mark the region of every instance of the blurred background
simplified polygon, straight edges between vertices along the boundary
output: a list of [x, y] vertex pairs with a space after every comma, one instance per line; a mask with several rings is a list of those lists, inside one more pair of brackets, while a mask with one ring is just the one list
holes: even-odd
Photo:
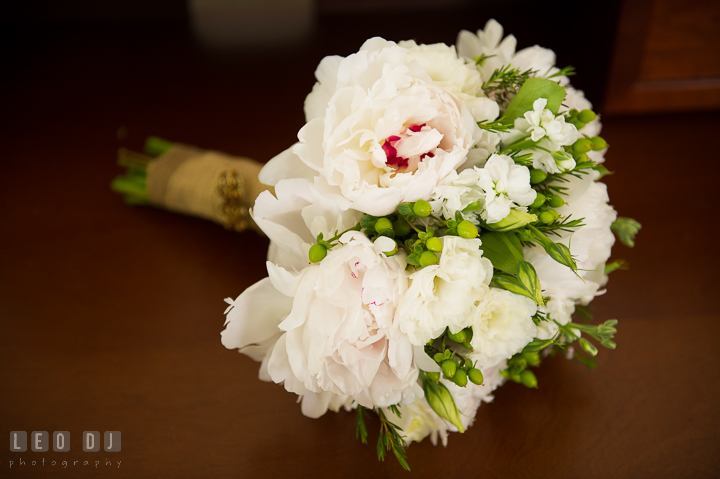
[[[460, 29], [475, 31], [493, 17], [518, 39], [518, 49], [538, 44], [556, 51], [558, 66], [576, 66], [573, 82], [603, 116], [603, 135], [610, 145], [606, 166], [617, 174], [606, 178], [613, 206], [644, 224], [633, 250], [616, 244], [612, 258], [628, 259], [632, 270], [613, 273], [608, 293], [594, 301], [596, 320], [620, 318], [617, 351], [601, 351], [599, 368], [591, 373], [572, 361], [552, 357], [538, 372], [538, 391], [511, 384], [501, 388], [494, 403], [481, 407], [470, 433], [451, 437], [448, 449], [435, 448], [427, 441], [412, 446], [408, 453], [414, 476], [468, 477], [467, 456], [482, 477], [719, 477], [720, 417], [716, 402], [720, 394], [719, 317], [715, 300], [717, 281], [717, 152], [714, 143], [720, 124], [720, 2], [712, 0], [499, 1], [487, 0], [4, 0], [0, 5], [1, 110], [0, 129], [0, 431], [70, 431], [76, 439], [85, 430], [123, 432], [122, 468], [115, 472], [73, 470], [72, 477], [122, 474], [126, 477], [317, 477], [318, 463], [329, 477], [398, 477], [402, 472], [396, 463], [377, 463], [373, 445], [363, 447], [355, 440], [352, 416], [343, 412], [312, 420], [303, 417], [291, 393], [257, 379], [258, 364], [220, 345], [225, 297], [234, 296], [265, 276], [266, 240], [253, 232], [231, 233], [212, 223], [159, 210], [125, 205], [108, 185], [122, 170], [115, 162], [119, 146], [139, 151], [149, 135], [266, 161], [292, 144], [304, 123], [303, 100], [314, 84], [314, 70], [323, 56], [352, 54], [371, 36], [453, 44]], [[0, 477], [36, 477], [38, 471], [6, 469], [15, 454], [0, 448]], [[84, 459], [76, 444], [67, 457]]]
[[[167, 134], [187, 141], [207, 139], [215, 148], [222, 148], [239, 128], [259, 129], [268, 127], [242, 121], [257, 107], [277, 110], [287, 128], [276, 130], [279, 147], [245, 152], [263, 158], [291, 143], [302, 122], [301, 101], [314, 82], [312, 72], [321, 58], [329, 54], [347, 55], [356, 51], [365, 39], [377, 35], [396, 41], [412, 38], [424, 43], [454, 43], [459, 29], [477, 30], [493, 17], [518, 38], [518, 49], [536, 44], [555, 50], [558, 66], [574, 65], [579, 73], [572, 81], [605, 115], [720, 109], [720, 9], [717, 2], [704, 0], [609, 0], [601, 2], [555, 1], [551, 6], [531, 0], [505, 2], [478, 0], [132, 0], [117, 1], [65, 0], [6, 0], [0, 7], [0, 30], [4, 68], [5, 108], [12, 110], [12, 125], [27, 133], [33, 130], [33, 120], [64, 121], [102, 111], [135, 134]], [[213, 118], [215, 135], [192, 127], [174, 132], [163, 118], [169, 104], [185, 104], [188, 112]], [[252, 95], [253, 85], [280, 77], [285, 81], [272, 97]], [[138, 104], [149, 107], [140, 113]]]

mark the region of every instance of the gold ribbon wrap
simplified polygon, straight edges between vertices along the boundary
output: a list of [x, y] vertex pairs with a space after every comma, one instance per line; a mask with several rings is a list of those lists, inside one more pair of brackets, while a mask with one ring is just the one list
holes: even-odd
[[250, 227], [257, 229], [249, 214], [256, 198], [262, 191], [273, 189], [259, 182], [258, 176], [263, 164], [247, 158], [231, 156], [223, 153], [205, 150], [182, 144], [175, 144], [165, 153], [149, 163], [147, 170], [147, 192], [150, 203], [175, 212], [204, 218], [223, 225], [227, 229], [242, 231]]

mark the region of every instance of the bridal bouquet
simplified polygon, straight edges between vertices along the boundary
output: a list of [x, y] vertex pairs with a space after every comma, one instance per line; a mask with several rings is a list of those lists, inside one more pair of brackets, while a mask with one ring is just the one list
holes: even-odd
[[607, 144], [600, 135], [600, 119], [582, 93], [569, 85], [573, 68], [556, 69], [553, 51], [536, 46], [515, 52], [515, 37], [503, 37], [502, 26], [492, 20], [476, 34], [461, 31], [456, 46], [368, 39], [355, 55], [324, 57], [316, 71], [317, 82], [305, 102], [306, 125], [298, 132], [299, 142], [270, 161], [261, 171], [258, 179], [275, 190], [261, 192], [252, 207], [252, 219], [269, 238], [268, 275], [229, 303], [222, 343], [260, 362], [259, 378], [280, 384], [298, 397], [303, 415], [313, 418], [338, 409], [355, 410], [358, 438], [368, 440], [366, 421], [374, 412], [380, 423], [377, 451], [381, 461], [390, 450], [406, 469], [405, 446], [426, 437], [446, 445], [449, 432], [463, 432], [472, 424], [479, 404], [492, 400], [493, 391], [508, 380], [537, 388], [534, 372], [543, 355], [560, 350], [589, 364], [598, 351], [594, 342], [614, 350], [615, 319], [596, 325], [571, 321], [571, 315], [602, 293], [609, 272], [624, 266], [622, 261], [608, 262], [615, 235], [630, 247], [640, 224], [628, 218], [617, 218], [600, 178], [610, 173], [603, 165]]

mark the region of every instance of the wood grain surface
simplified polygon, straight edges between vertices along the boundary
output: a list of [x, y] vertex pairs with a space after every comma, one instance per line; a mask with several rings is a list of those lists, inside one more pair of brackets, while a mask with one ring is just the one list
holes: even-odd
[[[269, 478], [273, 477], [710, 478], [720, 475], [720, 373], [717, 253], [718, 135], [720, 119], [716, 113], [605, 118], [603, 135], [611, 145], [606, 166], [617, 174], [607, 178], [611, 201], [620, 213], [644, 224], [634, 250], [617, 244], [612, 256], [629, 260], [631, 270], [612, 273], [608, 293], [594, 301], [596, 320], [619, 318], [618, 350], [600, 352], [598, 369], [589, 371], [576, 362], [551, 357], [538, 371], [539, 390], [509, 384], [498, 390], [495, 402], [481, 406], [474, 425], [464, 434], [452, 434], [447, 449], [426, 441], [411, 446], [407, 456], [413, 472], [406, 474], [392, 458], [379, 464], [373, 445], [363, 446], [355, 439], [353, 415], [342, 411], [314, 420], [303, 417], [293, 395], [280, 386], [257, 380], [258, 363], [220, 345], [225, 297], [235, 296], [266, 275], [264, 261], [268, 241], [252, 232], [233, 234], [212, 223], [150, 208], [127, 206], [108, 186], [119, 170], [113, 159], [119, 145], [138, 149], [149, 134], [266, 160], [292, 143], [303, 121], [302, 102], [313, 83], [312, 72], [322, 55], [353, 52], [359, 44], [330, 45], [327, 40], [340, 37], [342, 28], [325, 28], [309, 48], [229, 56], [208, 54], [197, 47], [184, 28], [167, 27], [161, 31], [106, 27], [95, 30], [78, 28], [38, 37], [18, 31], [12, 38], [18, 50], [7, 61], [14, 68], [3, 77], [0, 192], [0, 432], [7, 438], [11, 431], [71, 431], [70, 452], [11, 453], [7, 445], [0, 449], [0, 477], [210, 477]], [[122, 452], [85, 453], [79, 447], [82, 431], [121, 431]], [[116, 136], [120, 126], [130, 133], [121, 141]], [[371, 439], [377, 436], [377, 424], [372, 422]], [[369, 27], [356, 35], [371, 36]]]

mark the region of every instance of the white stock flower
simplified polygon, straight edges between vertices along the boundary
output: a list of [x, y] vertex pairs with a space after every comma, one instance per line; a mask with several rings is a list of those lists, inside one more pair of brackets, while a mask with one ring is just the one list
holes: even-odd
[[565, 122], [565, 118], [562, 114], [555, 116], [550, 110], [545, 108], [547, 104], [548, 100], [544, 98], [538, 98], [533, 104], [533, 110], [525, 113], [523, 117], [515, 120], [515, 129], [525, 133], [529, 133], [533, 141], [538, 141], [545, 137], [561, 146], [566, 145], [571, 145], [578, 139], [578, 133], [575, 126]]
[[499, 113], [491, 100], [477, 98], [481, 93], [479, 75], [472, 65], [467, 65], [457, 57], [453, 48], [442, 45], [419, 46], [407, 41], [405, 48], [379, 38], [366, 41], [359, 52], [346, 58], [330, 57], [322, 61], [317, 72], [318, 83], [306, 101], [307, 124], [298, 133], [299, 142], [292, 150], [276, 157], [263, 170], [261, 181], [271, 183], [282, 178], [285, 170], [308, 177], [311, 170], [319, 190], [344, 210], [352, 208], [373, 215], [388, 215], [402, 202], [430, 198], [437, 184], [466, 161], [471, 148], [475, 156], [493, 148], [490, 140], [485, 141], [482, 148], [472, 148], [484, 137], [473, 114], [495, 119]]
[[400, 328], [409, 338], [413, 345], [421, 346], [437, 337], [448, 327], [453, 334], [471, 325], [472, 319], [471, 313], [475, 304], [483, 299], [488, 292], [493, 270], [491, 262], [482, 256], [480, 239], [466, 239], [454, 236], [444, 236], [442, 253], [438, 264], [420, 269], [411, 275], [409, 287], [401, 299], [396, 314], [396, 319]]
[[506, 217], [510, 212], [511, 208], [519, 208], [523, 210], [535, 200], [537, 194], [530, 184], [530, 174], [527, 167], [518, 165], [509, 157], [505, 155], [491, 155], [484, 168], [478, 170], [479, 175], [478, 184], [485, 194], [484, 199], [484, 206], [481, 213], [482, 218], [489, 223], [497, 223]]
[[477, 363], [477, 367], [482, 369], [492, 367], [520, 352], [536, 336], [537, 330], [532, 318], [537, 309], [535, 303], [529, 298], [496, 288], [490, 288], [489, 292], [484, 299], [475, 309], [472, 323], [473, 335], [471, 343], [474, 350], [467, 355]]
[[572, 145], [578, 138], [578, 131], [574, 125], [566, 122], [563, 114], [555, 115], [546, 107], [548, 99], [540, 98], [533, 102], [533, 110], [525, 112], [523, 117], [515, 119], [514, 128], [508, 132], [502, 134], [503, 145], [507, 146], [514, 142], [521, 141], [528, 136], [530, 140], [538, 142], [537, 147], [523, 150], [519, 153], [532, 153], [533, 167], [549, 173], [558, 173], [562, 171], [570, 170], [575, 167], [575, 160], [562, 147]]
[[[432, 204], [434, 209], [447, 219], [454, 219], [456, 211], [461, 211], [473, 203], [479, 203], [483, 208], [479, 208], [482, 219], [489, 223], [496, 223], [505, 218], [510, 212], [511, 208], [517, 208], [524, 211], [535, 199], [537, 194], [530, 184], [529, 168], [518, 165], [508, 156], [495, 154], [490, 157], [483, 168], [471, 168], [449, 175], [435, 190]], [[478, 225], [479, 223], [475, 212], [462, 213], [463, 217]]]
[[[483, 55], [487, 57], [481, 66], [479, 66], [483, 80], [487, 80], [496, 69], [508, 65], [521, 71], [531, 70], [537, 72], [537, 76], [546, 77], [560, 71], [555, 66], [556, 55], [552, 50], [535, 45], [515, 52], [517, 41], [513, 35], [509, 35], [503, 39], [503, 28], [496, 20], [492, 19], [486, 23], [484, 30], [479, 30], [474, 34], [466, 30], [460, 32], [457, 39], [458, 54], [470, 60]], [[567, 77], [556, 77], [563, 86], [568, 82]]]
[[[481, 203], [484, 201], [485, 193], [478, 185], [481, 168], [474, 167], [463, 170], [459, 173], [453, 171], [435, 190], [431, 204], [435, 212], [438, 212], [447, 219], [454, 219], [456, 211], [461, 211], [473, 203]], [[474, 212], [462, 213], [464, 218], [471, 221], [477, 225], [479, 222]]]

